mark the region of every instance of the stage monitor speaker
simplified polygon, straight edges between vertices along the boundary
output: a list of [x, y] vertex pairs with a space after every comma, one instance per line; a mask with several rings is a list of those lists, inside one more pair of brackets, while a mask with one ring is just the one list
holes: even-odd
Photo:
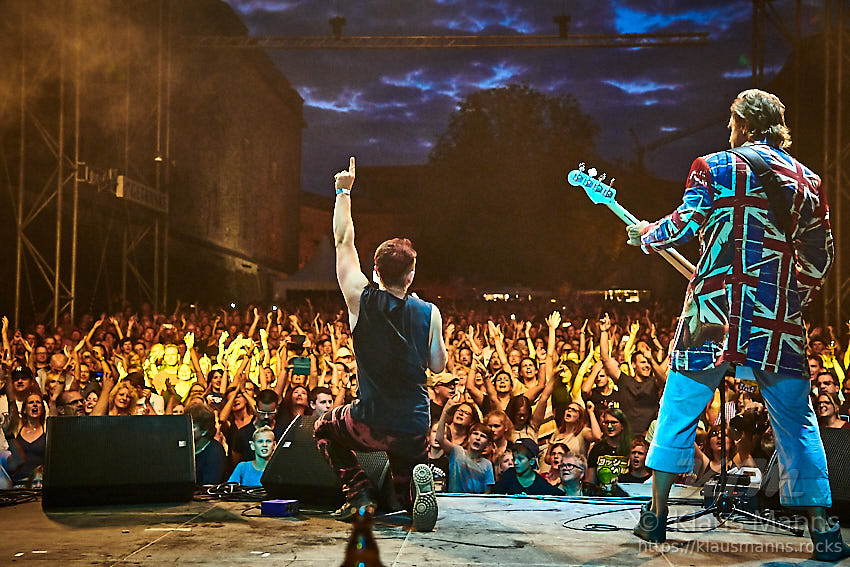
[[47, 420], [47, 442], [45, 455], [42, 506], [46, 509], [59, 507], [172, 502], [184, 502], [192, 499], [195, 487], [194, 444], [191, 418], [187, 415], [168, 416], [131, 416], [55, 417]]
[[[271, 499], [295, 499], [303, 503], [324, 506], [340, 506], [344, 501], [340, 481], [318, 449], [313, 433], [316, 416], [297, 416], [280, 439], [260, 481]], [[378, 491], [379, 505], [385, 509], [397, 509], [391, 482], [384, 482], [389, 476], [389, 463], [385, 452], [373, 452], [363, 453], [357, 452], [358, 461]]]
[[[826, 455], [833, 506], [830, 513], [840, 516], [844, 519], [850, 518], [850, 430], [827, 428], [821, 428], [820, 431]], [[779, 481], [778, 460], [775, 452], [770, 461], [763, 480], [763, 503], [766, 507], [775, 509], [780, 507], [779, 498]]]

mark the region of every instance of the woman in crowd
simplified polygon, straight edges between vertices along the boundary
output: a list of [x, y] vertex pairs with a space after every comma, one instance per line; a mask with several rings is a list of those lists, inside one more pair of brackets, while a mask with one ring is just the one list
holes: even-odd
[[581, 390], [583, 399], [593, 402], [596, 411], [601, 411], [606, 408], [611, 407], [615, 408], [619, 406], [619, 402], [616, 391], [614, 390], [613, 383], [609, 378], [601, 362], [597, 362], [585, 378]]
[[122, 380], [113, 387], [109, 393], [108, 415], [136, 415], [136, 410], [138, 403], [138, 392], [135, 386], [128, 380]]
[[515, 439], [528, 438], [538, 442], [538, 434], [539, 424], [535, 425], [532, 421], [532, 417], [533, 411], [531, 402], [524, 395], [512, 397], [506, 408], [505, 412], [514, 425]]
[[840, 419], [838, 414], [840, 406], [834, 394], [823, 392], [817, 398], [816, 410], [820, 427], [825, 428], [850, 429], [850, 422]]
[[97, 403], [102, 391], [100, 384], [91, 381], [82, 391], [84, 401], [85, 415], [91, 415]]
[[499, 410], [495, 410], [488, 413], [484, 419], [484, 423], [490, 428], [493, 433], [493, 442], [491, 460], [496, 464], [499, 459], [509, 449], [509, 443], [513, 441], [514, 434], [513, 425], [505, 412]]
[[278, 412], [277, 419], [278, 422], [288, 424], [297, 416], [312, 415], [312, 409], [309, 404], [309, 391], [305, 385], [301, 384], [297, 384], [288, 388]]
[[564, 414], [564, 419], [557, 433], [552, 440], [552, 443], [564, 443], [568, 448], [570, 453], [586, 457], [591, 444], [602, 439], [603, 435], [595, 414], [593, 402], [587, 401], [587, 410], [576, 402], [571, 402], [567, 407]]
[[[213, 409], [219, 409], [224, 402], [224, 396], [222, 393], [222, 384], [224, 380], [225, 371], [221, 368], [213, 368], [207, 374], [207, 382], [203, 394], [205, 402], [210, 405]], [[205, 385], [199, 384], [203, 387]]]
[[600, 417], [603, 435], [602, 439], [593, 445], [589, 452], [587, 460], [588, 466], [586, 480], [591, 483], [595, 484], [606, 494], [610, 494], [613, 482], [619, 475], [628, 471], [628, 460], [632, 435], [628, 420], [621, 410], [608, 408], [602, 412]]
[[494, 464], [494, 477], [497, 481], [505, 471], [515, 466], [515, 464], [512, 451], [507, 451], [501, 455], [501, 456]]
[[513, 395], [519, 395], [521, 394], [533, 401], [537, 399], [542, 391], [545, 378], [543, 365], [539, 370], [533, 358], [525, 357], [520, 360], [518, 382], [514, 385]]
[[446, 429], [446, 435], [449, 441], [457, 445], [464, 445], [468, 437], [470, 427], [475, 423], [481, 423], [478, 414], [471, 403], [465, 402], [453, 407], [448, 416], [450, 424]]
[[483, 408], [488, 412], [495, 409], [506, 410], [513, 397], [514, 379], [509, 371], [501, 370], [495, 374], [491, 380], [485, 378], [484, 383], [486, 391], [486, 395], [477, 388], [472, 381], [467, 380], [467, 388], [470, 394], [479, 406]]
[[[255, 422], [256, 407], [253, 399], [245, 393], [243, 382], [237, 382], [237, 384], [230, 386], [227, 391], [227, 401], [219, 414], [219, 429], [222, 439], [226, 440], [228, 448], [233, 447], [236, 437], [240, 435], [250, 437], [249, 431], [253, 431]], [[236, 466], [235, 456], [231, 450], [231, 465]]]
[[[715, 425], [709, 429], [704, 448], [696, 447], [694, 472], [695, 476], [694, 486], [702, 486], [709, 480], [720, 473], [722, 469], [721, 452], [721, 426]], [[735, 442], [731, 432], [727, 428], [726, 441], [726, 460], [727, 470], [736, 465], [733, 458], [736, 454]]]
[[559, 485], [561, 478], [559, 469], [564, 457], [570, 453], [570, 450], [566, 444], [560, 442], [556, 442], [548, 446], [544, 459], [544, 463], [541, 464], [542, 473], [548, 482], [553, 485]]
[[10, 444], [11, 455], [6, 462], [6, 466], [15, 485], [20, 485], [27, 481], [35, 468], [43, 464], [46, 444], [45, 427], [46, 410], [43, 395], [34, 388], [26, 395], [20, 421], [20, 428], [13, 438]]
[[200, 401], [206, 403], [207, 395], [206, 388], [202, 385], [196, 382], [197, 383], [192, 384], [187, 392], [185, 397], [180, 401], [184, 407], [186, 407], [195, 401]]

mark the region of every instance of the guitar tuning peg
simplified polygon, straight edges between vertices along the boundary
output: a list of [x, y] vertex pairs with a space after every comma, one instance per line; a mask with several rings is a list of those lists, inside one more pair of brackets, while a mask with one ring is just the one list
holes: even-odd
[[612, 187], [615, 181], [615, 178], [612, 178], [610, 182], [608, 183], [609, 187]]
[[606, 179], [607, 175], [606, 173], [602, 173], [598, 178], [599, 181], [603, 181]]
[[590, 177], [596, 177], [597, 173], [598, 173], [595, 167], [591, 167], [587, 172]]
[[585, 164], [584, 162], [580, 162], [578, 166], [578, 170], [581, 172], [585, 172]]

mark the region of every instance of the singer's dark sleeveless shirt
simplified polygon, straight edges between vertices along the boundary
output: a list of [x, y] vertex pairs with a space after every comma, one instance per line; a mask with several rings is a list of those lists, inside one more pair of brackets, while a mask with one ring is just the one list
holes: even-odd
[[370, 283], [361, 294], [359, 316], [352, 335], [357, 364], [358, 398], [352, 405], [352, 416], [376, 429], [391, 432], [426, 434], [430, 424], [429, 401], [426, 383], [426, 369], [429, 358], [429, 331], [433, 305], [410, 295], [400, 299]]

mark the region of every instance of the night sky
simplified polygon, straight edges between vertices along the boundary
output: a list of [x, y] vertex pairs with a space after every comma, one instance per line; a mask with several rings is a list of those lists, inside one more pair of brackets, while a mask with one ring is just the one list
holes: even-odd
[[[715, 118], [717, 123], [646, 154], [645, 165], [661, 178], [684, 180], [693, 157], [727, 147], [728, 106], [737, 93], [750, 86], [752, 6], [751, 1], [621, 0], [375, 0], [364, 2], [337, 0], [228, 0], [254, 36], [329, 35], [328, 18], [341, 14], [347, 21], [343, 35], [549, 34], [558, 33], [552, 18], [565, 11], [573, 18], [569, 30], [576, 33], [711, 32], [708, 45], [635, 49], [603, 48], [353, 51], [269, 51], [270, 56], [305, 101], [302, 174], [303, 189], [316, 192], [330, 191], [333, 173], [347, 165], [349, 155], [356, 155], [360, 166], [424, 163], [460, 100], [472, 91], [523, 82], [540, 91], [553, 94], [571, 93], [600, 126], [598, 152], [609, 160], [634, 161], [636, 144], [629, 130], [633, 128], [643, 145], [678, 132], [686, 132]], [[782, 67], [792, 49], [772, 24], [767, 24], [766, 83]], [[803, 35], [819, 32], [822, 25], [822, 1], [803, 1]], [[777, 0], [772, 3], [788, 28], [794, 30], [795, 0]], [[564, 163], [565, 172], [576, 164]]]

